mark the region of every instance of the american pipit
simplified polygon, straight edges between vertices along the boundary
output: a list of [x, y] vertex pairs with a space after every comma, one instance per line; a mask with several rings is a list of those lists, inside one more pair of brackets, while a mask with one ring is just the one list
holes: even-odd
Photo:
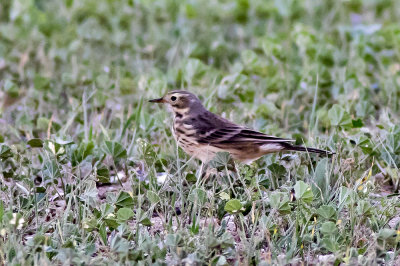
[[332, 152], [320, 149], [297, 146], [291, 144], [294, 140], [281, 138], [265, 134], [233, 123], [205, 109], [198, 97], [189, 92], [180, 90], [176, 91], [171, 91], [161, 98], [150, 100], [150, 102], [161, 103], [165, 103], [171, 107], [174, 114], [173, 131], [176, 140], [178, 144], [186, 153], [199, 159], [205, 164], [214, 157], [217, 152], [229, 152], [232, 158], [246, 163], [250, 163], [264, 155], [269, 153], [285, 151], [302, 151], [326, 155], [335, 154]]

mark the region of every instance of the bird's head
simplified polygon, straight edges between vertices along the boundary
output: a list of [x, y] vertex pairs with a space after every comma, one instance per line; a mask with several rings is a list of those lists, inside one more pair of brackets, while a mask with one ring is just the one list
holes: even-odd
[[201, 102], [196, 95], [186, 91], [178, 90], [180, 91], [173, 91], [169, 92], [161, 98], [149, 100], [149, 102], [158, 103], [164, 103], [170, 106], [175, 114], [181, 114], [181, 115], [190, 113], [204, 108]]

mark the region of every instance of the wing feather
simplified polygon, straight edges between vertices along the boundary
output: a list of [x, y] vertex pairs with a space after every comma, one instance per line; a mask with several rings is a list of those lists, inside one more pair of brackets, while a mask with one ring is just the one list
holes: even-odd
[[260, 144], [268, 143], [285, 142], [290, 142], [295, 141], [290, 139], [285, 139], [273, 136], [267, 135], [263, 133], [245, 128], [241, 127], [237, 127], [235, 128], [224, 128], [214, 129], [203, 136], [198, 136], [198, 140], [200, 143], [221, 144], [252, 142]]
[[272, 143], [292, 142], [295, 140], [281, 138], [269, 135], [235, 124], [228, 120], [218, 116], [212, 113], [207, 111], [207, 112], [200, 114], [196, 117], [196, 130], [201, 133], [196, 135], [198, 143], [209, 144], [236, 144], [241, 145], [245, 143], [263, 145], [261, 144]]

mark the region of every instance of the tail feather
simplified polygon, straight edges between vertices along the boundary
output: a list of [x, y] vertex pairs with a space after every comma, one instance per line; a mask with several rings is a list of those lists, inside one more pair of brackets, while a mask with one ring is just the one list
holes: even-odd
[[289, 143], [285, 143], [285, 150], [292, 151], [299, 151], [304, 152], [315, 153], [319, 154], [326, 155], [326, 156], [335, 154], [335, 152], [333, 152], [325, 150], [314, 148], [305, 147], [301, 146], [296, 146]]

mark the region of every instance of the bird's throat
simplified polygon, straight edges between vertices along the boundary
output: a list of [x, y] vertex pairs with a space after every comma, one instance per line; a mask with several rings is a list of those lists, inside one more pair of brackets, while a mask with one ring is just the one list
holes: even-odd
[[179, 119], [177, 120], [184, 119], [189, 113], [190, 109], [188, 108], [181, 108], [183, 109], [174, 108], [173, 110], [175, 118], [175, 120]]

